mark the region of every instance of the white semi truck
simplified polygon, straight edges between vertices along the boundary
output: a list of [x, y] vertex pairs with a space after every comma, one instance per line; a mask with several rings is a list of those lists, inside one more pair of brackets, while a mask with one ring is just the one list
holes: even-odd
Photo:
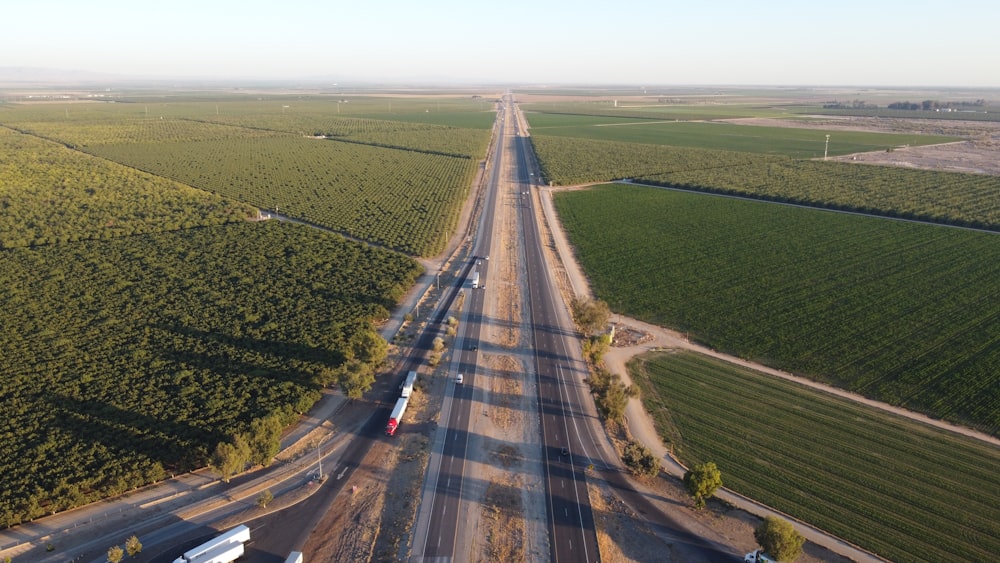
[[[185, 552], [182, 556], [174, 560], [174, 563], [229, 563], [243, 554], [243, 544], [250, 540], [250, 529], [245, 525], [241, 525], [227, 531], [219, 536]], [[235, 553], [230, 560], [224, 558]]]
[[402, 389], [401, 397], [406, 398], [410, 397], [411, 394], [418, 375], [416, 371], [410, 370], [408, 375], [404, 382]]
[[472, 273], [472, 288], [476, 290], [479, 286], [479, 282], [480, 278], [478, 270]]

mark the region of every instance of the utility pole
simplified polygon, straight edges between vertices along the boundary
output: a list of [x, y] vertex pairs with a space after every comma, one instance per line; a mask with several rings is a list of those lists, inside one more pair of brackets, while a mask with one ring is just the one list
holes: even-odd
[[322, 470], [321, 444], [321, 443], [317, 445], [318, 470], [317, 476], [318, 480], [322, 480], [323, 475]]

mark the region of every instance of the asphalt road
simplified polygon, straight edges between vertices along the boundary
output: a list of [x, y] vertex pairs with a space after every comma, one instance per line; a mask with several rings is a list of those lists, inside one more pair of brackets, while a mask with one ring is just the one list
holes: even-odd
[[[425, 513], [427, 517], [426, 532], [414, 539], [412, 560], [423, 561], [464, 559], [456, 555], [456, 540], [463, 527], [459, 519], [465, 475], [469, 435], [470, 415], [474, 401], [474, 391], [484, 315], [485, 285], [490, 283], [489, 250], [492, 244], [495, 211], [499, 188], [501, 158], [503, 150], [504, 127], [498, 125], [491, 168], [487, 181], [480, 220], [474, 240], [472, 256], [468, 262], [463, 289], [467, 296], [465, 303], [465, 321], [460, 324], [461, 335], [458, 367], [451, 376], [449, 405], [445, 409], [448, 418], [442, 417], [443, 445], [435, 463], [436, 477], [428, 499], [425, 495], [423, 502], [431, 504]], [[479, 272], [479, 288], [472, 288], [473, 272]], [[463, 374], [464, 380], [462, 384], [455, 383], [454, 375]]]

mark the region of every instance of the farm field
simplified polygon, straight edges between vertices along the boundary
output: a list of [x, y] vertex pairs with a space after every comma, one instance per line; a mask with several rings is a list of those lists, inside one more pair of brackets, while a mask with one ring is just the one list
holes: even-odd
[[220, 226], [25, 249], [5, 249], [0, 264], [0, 345], [5, 359], [0, 369], [0, 401], [5, 406], [0, 428], [0, 471], [5, 477], [0, 496], [0, 527], [14, 524], [131, 489], [178, 472], [204, 466], [215, 445], [264, 418], [275, 417], [285, 426], [316, 402], [321, 387], [366, 377], [350, 360], [364, 363], [367, 343], [376, 341], [373, 323], [384, 320], [419, 273], [420, 266], [404, 255], [359, 244], [301, 225], [271, 221]]
[[769, 127], [712, 122], [701, 122], [601, 117], [581, 115], [537, 114], [526, 113], [532, 135], [557, 136], [621, 142], [665, 145], [788, 156], [794, 158], [823, 158], [826, 145], [826, 134], [830, 135], [828, 155], [832, 156], [887, 149], [907, 145], [916, 146], [959, 141], [960, 138], [933, 135], [912, 135], [854, 131]]
[[103, 239], [241, 221], [257, 215], [257, 209], [164, 178], [145, 173], [71, 150], [59, 144], [0, 127], [0, 249], [93, 239]]
[[[489, 125], [495, 117], [492, 101], [464, 99], [435, 100], [362, 98], [340, 101], [283, 98], [254, 101], [238, 100], [116, 104], [56, 104], [42, 108], [29, 105], [0, 111], [1, 123], [134, 168], [265, 209], [274, 210], [367, 241], [415, 255], [431, 255], [440, 251], [456, 224], [460, 209], [489, 141]], [[371, 118], [366, 115], [397, 116], [377, 111], [394, 103], [403, 116], [423, 109], [426, 120], [393, 121]], [[459, 128], [434, 121], [473, 125], [479, 128]], [[318, 133], [332, 137], [327, 139], [306, 138]]]
[[862, 213], [1000, 230], [1000, 177], [983, 175], [874, 166], [861, 166], [840, 162], [799, 161], [777, 156], [766, 156], [744, 153], [540, 136], [531, 136], [545, 177], [557, 185], [627, 178], [640, 182], [697, 191], [730, 194], [817, 207], [856, 211]]
[[647, 411], [653, 414], [659, 432], [687, 466], [711, 460], [719, 466], [726, 486], [894, 561], [983, 561], [995, 559], [1000, 552], [1000, 454], [996, 447], [871, 409], [862, 405], [697, 354], [680, 352], [643, 355], [628, 364]]
[[89, 149], [96, 155], [260, 207], [277, 211], [362, 239], [415, 255], [432, 255], [441, 251], [457, 222], [461, 204], [468, 193], [477, 167], [476, 162], [468, 159], [299, 137], [278, 137], [204, 142], [106, 145]]
[[674, 191], [620, 185], [557, 193], [555, 204], [596, 295], [617, 310], [652, 323], [675, 328], [719, 350], [833, 384], [879, 400], [971, 426], [997, 436], [1000, 427], [1000, 310], [983, 304], [1000, 302], [1000, 240], [997, 235]]

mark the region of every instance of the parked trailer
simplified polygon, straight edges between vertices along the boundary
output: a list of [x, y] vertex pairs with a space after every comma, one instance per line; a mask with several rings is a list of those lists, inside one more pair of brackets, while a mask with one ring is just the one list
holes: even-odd
[[405, 398], [399, 398], [391, 414], [388, 422], [385, 431], [388, 436], [394, 436], [395, 433], [401, 421], [401, 419], [407, 407], [409, 398], [403, 397]]
[[410, 397], [411, 394], [418, 375], [416, 371], [410, 370], [406, 379], [403, 386], [402, 391], [401, 397], [406, 398]]
[[212, 550], [201, 555], [194, 559], [189, 563], [231, 563], [244, 554], [244, 544], [241, 542], [231, 542], [217, 546]]
[[294, 551], [289, 554], [290, 555], [286, 558], [285, 563], [303, 563], [303, 554], [300, 552]]
[[245, 525], [241, 525], [227, 531], [219, 536], [185, 552], [182, 556], [174, 561], [174, 563], [193, 563], [200, 556], [220, 546], [232, 543], [237, 543], [241, 544], [250, 540], [250, 529]]

